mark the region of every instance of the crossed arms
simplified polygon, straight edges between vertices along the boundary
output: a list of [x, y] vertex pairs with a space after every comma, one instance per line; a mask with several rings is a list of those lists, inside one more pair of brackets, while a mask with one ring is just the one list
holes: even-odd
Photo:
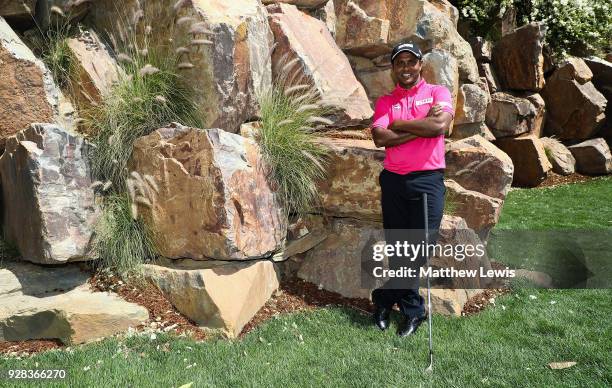
[[434, 105], [430, 110], [427, 117], [423, 119], [409, 120], [396, 120], [391, 123], [388, 128], [372, 127], [372, 135], [374, 142], [377, 147], [387, 147], [394, 146], [405, 143], [419, 137], [436, 137], [445, 133], [449, 128], [452, 118], [452, 114], [442, 111], [441, 105]]

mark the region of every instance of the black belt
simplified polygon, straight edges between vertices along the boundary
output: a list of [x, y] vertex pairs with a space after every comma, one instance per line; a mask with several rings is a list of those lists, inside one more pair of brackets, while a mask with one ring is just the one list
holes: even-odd
[[440, 173], [444, 174], [445, 170], [444, 167], [439, 169], [414, 171], [406, 174], [398, 174], [385, 169], [382, 171], [385, 171], [392, 174], [405, 177], [414, 177], [424, 175], [428, 175], [434, 173]]

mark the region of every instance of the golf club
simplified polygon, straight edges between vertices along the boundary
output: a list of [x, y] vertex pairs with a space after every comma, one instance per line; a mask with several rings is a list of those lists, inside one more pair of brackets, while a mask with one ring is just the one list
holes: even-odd
[[[429, 365], [424, 371], [429, 373], [433, 372], [433, 354], [432, 331], [432, 322], [431, 299], [430, 282], [429, 271], [427, 277], [427, 288], [428, 310], [427, 314], [428, 316], [428, 322], [429, 330], [428, 328], [429, 340]], [[427, 198], [427, 193], [423, 193], [424, 226], [425, 228], [425, 250], [426, 264], [429, 269], [430, 261], [428, 249], [429, 241], [428, 213]]]

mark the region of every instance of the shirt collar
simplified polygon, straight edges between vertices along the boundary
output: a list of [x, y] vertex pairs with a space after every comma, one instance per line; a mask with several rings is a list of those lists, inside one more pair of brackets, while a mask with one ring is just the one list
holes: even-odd
[[417, 91], [425, 82], [424, 78], [421, 75], [420, 81], [415, 85], [409, 89], [405, 89], [398, 84], [400, 83], [397, 83], [393, 93], [398, 96], [401, 97], [409, 95], [414, 95]]

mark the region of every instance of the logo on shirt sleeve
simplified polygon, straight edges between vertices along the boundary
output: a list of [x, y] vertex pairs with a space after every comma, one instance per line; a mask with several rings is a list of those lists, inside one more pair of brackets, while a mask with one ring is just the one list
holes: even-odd
[[415, 101], [415, 105], [418, 106], [431, 103], [433, 102], [433, 97], [428, 97], [430, 98], [427, 98]]

